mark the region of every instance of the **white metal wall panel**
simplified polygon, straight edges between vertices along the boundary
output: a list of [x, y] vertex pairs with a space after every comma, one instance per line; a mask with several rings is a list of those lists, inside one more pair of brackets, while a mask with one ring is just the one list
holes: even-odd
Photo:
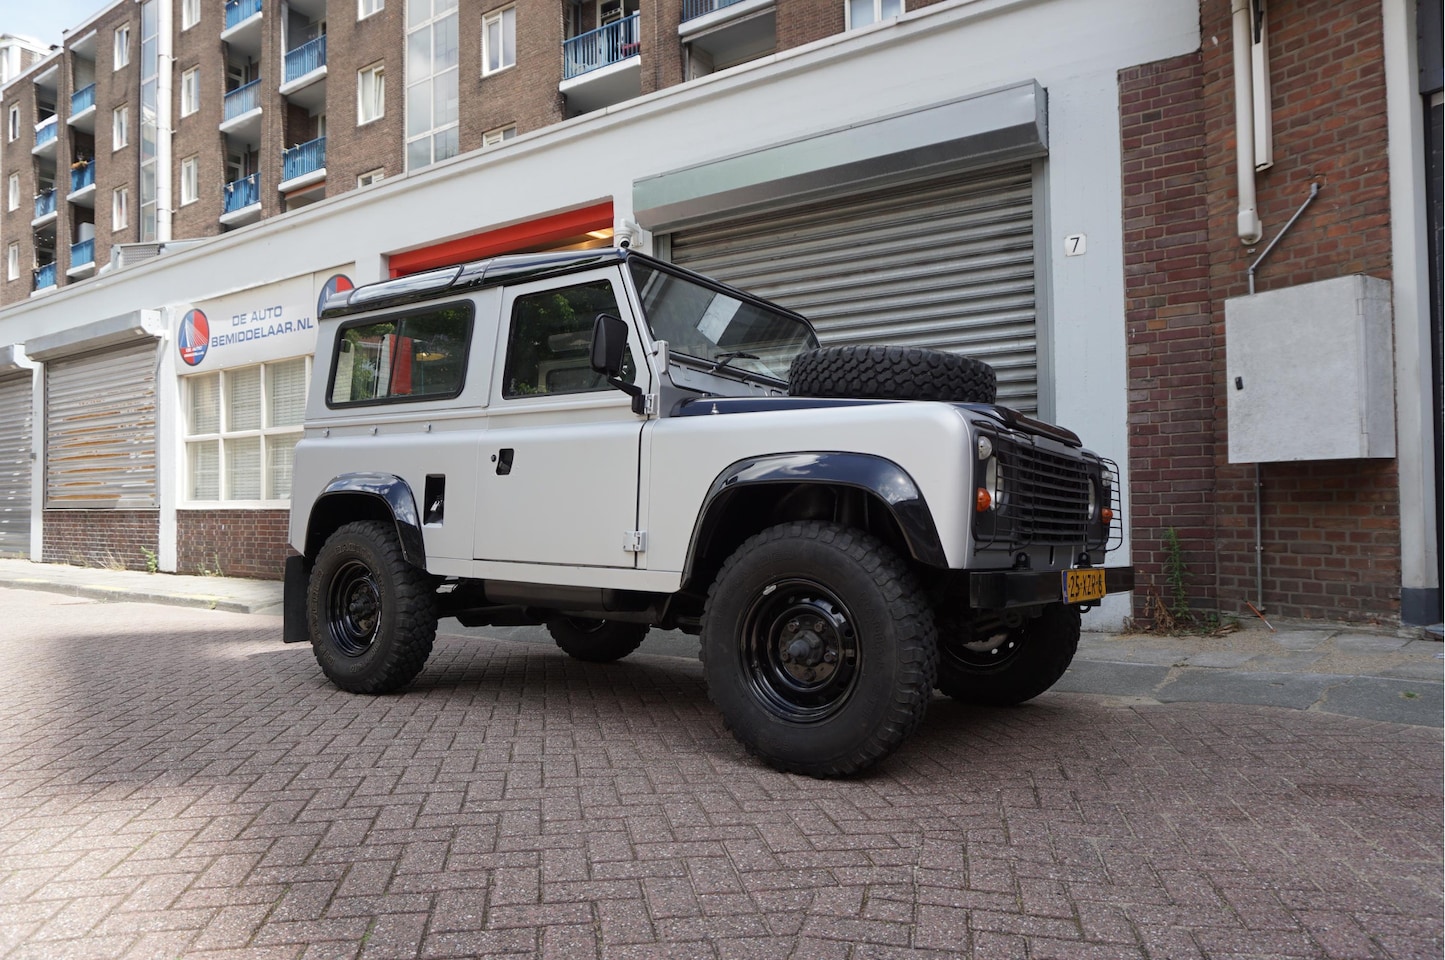
[[29, 371], [21, 375], [0, 380], [0, 556], [28, 556], [30, 551], [31, 507], [32, 391]]
[[1000, 402], [1026, 412], [1037, 410], [1036, 307], [1032, 169], [1026, 165], [983, 174], [963, 175], [893, 186], [882, 190], [750, 215], [672, 233], [671, 260], [799, 311], [815, 323], [824, 344], [883, 343], [930, 347], [977, 357], [992, 364], [998, 373]]
[[148, 508], [156, 506], [156, 450], [155, 341], [147, 340], [142, 344], [51, 362], [46, 367], [46, 508]]

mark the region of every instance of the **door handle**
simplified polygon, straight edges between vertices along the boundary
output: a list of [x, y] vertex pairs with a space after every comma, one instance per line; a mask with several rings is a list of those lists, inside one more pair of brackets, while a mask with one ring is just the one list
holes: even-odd
[[510, 474], [512, 468], [514, 453], [514, 448], [503, 448], [493, 458], [496, 463], [496, 474], [502, 476]]

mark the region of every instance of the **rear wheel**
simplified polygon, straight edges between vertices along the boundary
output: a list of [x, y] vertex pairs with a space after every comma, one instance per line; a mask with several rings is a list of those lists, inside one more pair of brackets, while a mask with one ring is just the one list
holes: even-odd
[[704, 614], [701, 642], [708, 691], [732, 733], [749, 751], [780, 770], [821, 777], [857, 774], [895, 751], [922, 718], [935, 681], [937, 647], [931, 613], [913, 573], [885, 544], [868, 534], [828, 522], [794, 522], [767, 529], [746, 541], [725, 563], [711, 589]]
[[1039, 614], [1014, 625], [978, 612], [973, 621], [949, 620], [940, 625], [939, 690], [960, 702], [991, 706], [1010, 706], [1026, 701], [1047, 691], [1062, 677], [1076, 653], [1080, 635], [1080, 609], [1057, 602], [1043, 607]]
[[546, 627], [559, 648], [572, 657], [584, 661], [598, 663], [612, 662], [623, 658], [634, 652], [643, 641], [649, 630], [648, 625], [560, 616], [547, 621]]

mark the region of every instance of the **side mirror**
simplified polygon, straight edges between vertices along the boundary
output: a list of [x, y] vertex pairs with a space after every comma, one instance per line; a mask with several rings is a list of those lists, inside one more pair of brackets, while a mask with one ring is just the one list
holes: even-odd
[[628, 338], [628, 326], [624, 321], [611, 315], [599, 314], [594, 321], [591, 345], [590, 365], [593, 371], [605, 375], [609, 385], [628, 394], [632, 398], [632, 411], [639, 415], [645, 413], [645, 398], [641, 387], [621, 379]]

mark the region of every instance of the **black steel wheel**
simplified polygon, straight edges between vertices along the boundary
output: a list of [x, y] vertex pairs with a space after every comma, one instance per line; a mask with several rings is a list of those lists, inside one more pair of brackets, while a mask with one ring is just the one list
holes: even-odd
[[913, 572], [889, 547], [866, 533], [833, 523], [801, 520], [772, 527], [746, 540], [724, 564], [709, 592], [702, 625], [701, 646], [708, 692], [733, 734], [748, 751], [778, 769], [820, 777], [859, 774], [891, 754], [921, 721], [935, 681], [937, 646], [931, 612]]
[[378, 522], [357, 522], [342, 526], [327, 539], [311, 569], [307, 596], [309, 625], [314, 655], [326, 676], [338, 687], [353, 692], [376, 694], [399, 690], [419, 674], [430, 654], [437, 626], [432, 578], [405, 560], [391, 525]]
[[545, 625], [558, 647], [570, 656], [583, 661], [597, 663], [613, 662], [629, 655], [638, 648], [649, 631], [648, 625], [604, 620], [559, 616], [548, 620]]
[[1014, 625], [979, 614], [974, 622], [940, 619], [939, 691], [961, 702], [990, 706], [1011, 706], [1031, 699], [1050, 689], [1064, 674], [1076, 653], [1081, 630], [1080, 609], [1057, 602], [1043, 607], [1036, 615]]

